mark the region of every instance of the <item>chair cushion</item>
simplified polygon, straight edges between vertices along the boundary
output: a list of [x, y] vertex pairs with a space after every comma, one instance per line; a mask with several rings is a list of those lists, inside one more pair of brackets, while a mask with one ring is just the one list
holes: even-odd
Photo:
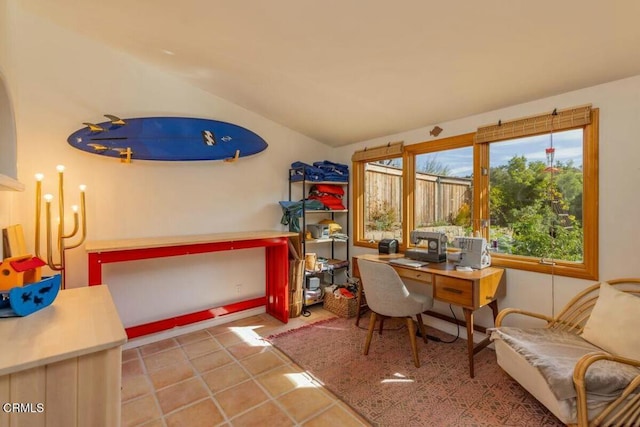
[[[567, 332], [543, 328], [529, 328], [501, 327], [492, 331], [491, 340], [501, 339], [523, 357], [533, 366], [537, 368], [548, 383], [551, 390], [558, 400], [568, 399], [576, 397], [573, 381], [573, 370], [578, 360], [586, 354], [602, 350], [575, 334]], [[622, 389], [636, 376], [640, 373], [639, 369], [630, 366], [608, 361], [598, 361], [588, 370], [585, 380], [589, 393], [605, 396], [617, 396]]]
[[612, 354], [633, 359], [640, 360], [640, 304], [640, 298], [631, 294], [622, 291], [604, 282], [600, 286], [598, 299], [583, 330], [582, 338]]

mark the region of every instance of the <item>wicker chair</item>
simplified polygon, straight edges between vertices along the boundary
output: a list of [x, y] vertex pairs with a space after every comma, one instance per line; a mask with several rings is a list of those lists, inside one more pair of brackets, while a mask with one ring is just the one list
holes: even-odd
[[[586, 350], [588, 353], [579, 358], [573, 370], [573, 385], [575, 389], [575, 399], [568, 403], [555, 397], [539, 370], [517, 353], [502, 339], [493, 335], [498, 363], [503, 369], [567, 425], [588, 426], [640, 426], [640, 361], [619, 356], [612, 352]], [[581, 335], [599, 297], [600, 284], [595, 284], [576, 295], [561, 311], [556, 317], [552, 317], [514, 308], [508, 308], [501, 311], [494, 322], [498, 333], [506, 316], [517, 314], [544, 320], [548, 323], [543, 329]], [[599, 402], [595, 408], [593, 397], [585, 379], [595, 363], [603, 360], [611, 361], [625, 365], [624, 369], [637, 370], [637, 374], [612, 402]], [[607, 283], [617, 289], [640, 297], [640, 278], [610, 280]], [[620, 364], [615, 366], [623, 368]]]

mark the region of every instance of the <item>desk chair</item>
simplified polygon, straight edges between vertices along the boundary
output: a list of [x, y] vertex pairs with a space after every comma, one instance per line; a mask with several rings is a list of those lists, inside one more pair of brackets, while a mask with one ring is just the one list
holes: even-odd
[[420, 332], [426, 344], [427, 339], [421, 313], [430, 309], [433, 305], [433, 299], [429, 296], [409, 291], [396, 271], [389, 265], [359, 258], [358, 263], [361, 279], [361, 284], [366, 295], [368, 307], [371, 311], [368, 333], [365, 344], [364, 355], [368, 354], [377, 317], [380, 316], [380, 335], [382, 331], [382, 326], [385, 317], [405, 318], [409, 335], [415, 367], [420, 367], [416, 339], [415, 327], [411, 316], [416, 316]]

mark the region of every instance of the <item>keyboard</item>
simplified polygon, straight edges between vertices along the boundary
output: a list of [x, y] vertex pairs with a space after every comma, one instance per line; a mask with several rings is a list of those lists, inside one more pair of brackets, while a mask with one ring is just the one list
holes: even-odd
[[389, 264], [394, 264], [402, 266], [417, 268], [422, 267], [428, 265], [428, 262], [426, 262], [415, 260], [408, 258], [396, 258], [389, 260]]

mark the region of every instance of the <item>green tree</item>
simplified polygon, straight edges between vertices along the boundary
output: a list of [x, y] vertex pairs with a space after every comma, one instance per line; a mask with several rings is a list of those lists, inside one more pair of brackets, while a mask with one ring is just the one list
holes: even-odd
[[541, 161], [528, 162], [524, 156], [514, 156], [507, 164], [492, 168], [490, 175], [490, 210], [492, 226], [492, 236], [499, 236], [500, 247], [509, 253], [520, 255], [576, 261], [582, 260], [583, 235], [581, 222], [582, 208], [582, 172], [571, 163], [565, 165], [559, 164], [555, 169], [550, 169]]

